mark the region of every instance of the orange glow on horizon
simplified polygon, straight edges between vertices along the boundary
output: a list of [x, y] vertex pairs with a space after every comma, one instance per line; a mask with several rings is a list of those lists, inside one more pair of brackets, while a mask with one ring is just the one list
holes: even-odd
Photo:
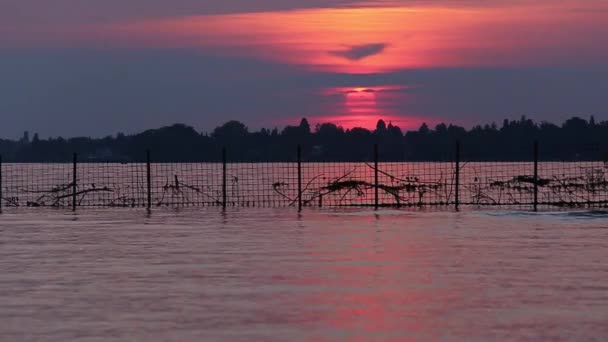
[[431, 118], [425, 118], [412, 116], [384, 115], [363, 115], [350, 114], [346, 115], [342, 115], [315, 117], [309, 118], [309, 120], [312, 124], [323, 123], [332, 123], [345, 129], [364, 128], [371, 131], [375, 130], [379, 120], [383, 120], [388, 126], [391, 122], [394, 126], [398, 126], [402, 131], [417, 130], [423, 123], [427, 123], [429, 126], [438, 123], [438, 120]]
[[334, 109], [337, 114], [329, 114], [323, 117], [312, 118], [313, 122], [317, 123], [330, 122], [339, 125], [346, 129], [350, 129], [358, 127], [375, 130], [378, 120], [384, 120], [387, 125], [392, 122], [393, 124], [403, 129], [416, 129], [424, 122], [431, 123], [435, 123], [439, 120], [408, 114], [395, 114], [396, 104], [400, 101], [411, 99], [411, 95], [406, 92], [412, 87], [393, 85], [384, 85], [386, 86], [354, 87], [340, 87], [323, 89], [320, 95], [327, 96], [337, 96], [342, 99], [336, 100], [338, 106]]
[[[323, 115], [312, 116], [307, 118], [313, 125], [325, 123], [332, 123], [345, 129], [362, 128], [374, 131], [379, 120], [383, 120], [387, 125], [391, 123], [403, 130], [417, 130], [424, 123], [431, 125], [438, 124], [441, 120], [434, 118], [408, 114], [395, 114], [395, 100], [408, 100], [410, 96], [407, 92], [411, 87], [393, 85], [365, 87], [361, 86], [351, 87], [339, 87], [322, 89], [319, 95], [327, 97], [336, 97], [335, 107]], [[287, 125], [297, 125], [300, 119], [283, 120], [278, 124]]]
[[[147, 46], [176, 47], [199, 47], [223, 55], [248, 56], [288, 64], [299, 65], [318, 70], [349, 73], [379, 73], [411, 68], [463, 66], [508, 66], [559, 62], [560, 53], [570, 56], [573, 48], [596, 48], [606, 41], [601, 32], [605, 30], [606, 15], [602, 11], [592, 12], [575, 11], [577, 2], [569, 0], [557, 4], [544, 1], [497, 6], [440, 6], [426, 5], [398, 6], [399, 2], [392, 2], [393, 6], [377, 7], [356, 7], [195, 16], [143, 21], [101, 27], [99, 31], [113, 36], [114, 40], [123, 40], [130, 45], [138, 42]], [[593, 37], [585, 32], [597, 32]]]

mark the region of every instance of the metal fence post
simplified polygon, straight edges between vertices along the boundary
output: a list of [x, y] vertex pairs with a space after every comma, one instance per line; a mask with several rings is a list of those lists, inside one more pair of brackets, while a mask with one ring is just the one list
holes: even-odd
[[378, 152], [378, 144], [374, 144], [374, 182], [375, 198], [374, 206], [376, 210], [379, 208], [379, 180], [378, 159], [379, 159]]
[[298, 178], [298, 210], [301, 211], [302, 209], [302, 175], [301, 154], [301, 147], [299, 144], [297, 147], [297, 158]]
[[73, 190], [72, 197], [72, 207], [73, 211], [76, 211], [77, 199], [77, 153], [73, 153], [73, 169], [72, 192]]
[[460, 179], [460, 154], [461, 150], [460, 141], [456, 141], [455, 167], [455, 209], [459, 211], [460, 199], [459, 195]]
[[535, 141], [534, 144], [534, 211], [536, 212], [538, 209], [538, 181], [539, 183], [538, 174], [538, 169], [539, 149], [539, 145], [538, 141]]
[[224, 146], [222, 149], [222, 165], [223, 169], [222, 174], [222, 208], [226, 210], [227, 200], [227, 160], [226, 149]]
[[147, 186], [147, 209], [150, 210], [151, 208], [152, 203], [151, 194], [151, 158], [150, 149], [146, 150], [146, 166]]

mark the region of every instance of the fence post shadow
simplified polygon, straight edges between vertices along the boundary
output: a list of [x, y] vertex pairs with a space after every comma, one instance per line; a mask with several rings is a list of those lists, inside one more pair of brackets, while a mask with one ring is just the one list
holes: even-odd
[[534, 148], [534, 174], [533, 178], [534, 184], [534, 189], [533, 208], [534, 212], [538, 212], [538, 185], [539, 181], [538, 174], [539, 150], [539, 144], [538, 140], [535, 140], [533, 150]]
[[379, 152], [378, 144], [374, 144], [374, 206], [375, 210], [379, 210], [379, 173], [378, 168], [379, 168], [378, 164], [379, 158]]
[[147, 189], [147, 210], [150, 211], [151, 209], [152, 204], [151, 181], [151, 154], [149, 149], [147, 149], [146, 152], [146, 167]]
[[226, 147], [223, 147], [222, 150], [222, 206], [223, 210], [225, 210], [227, 205], [227, 156]]

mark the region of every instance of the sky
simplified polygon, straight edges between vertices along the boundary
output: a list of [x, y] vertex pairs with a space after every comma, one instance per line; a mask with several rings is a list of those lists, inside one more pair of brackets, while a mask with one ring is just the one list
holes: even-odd
[[198, 131], [208, 131], [231, 119], [242, 121], [252, 129], [297, 124], [303, 116], [314, 123], [330, 121], [343, 126], [373, 128], [379, 118], [412, 130], [424, 122], [432, 125], [445, 121], [467, 127], [526, 116], [535, 120], [559, 122], [572, 116], [608, 120], [608, 0], [363, 0], [234, 0], [230, 1], [202, 0], [52, 0], [0, 0], [0, 137], [16, 138], [26, 130], [45, 136], [103, 136], [119, 132], [132, 133], [179, 122], [194, 126]]

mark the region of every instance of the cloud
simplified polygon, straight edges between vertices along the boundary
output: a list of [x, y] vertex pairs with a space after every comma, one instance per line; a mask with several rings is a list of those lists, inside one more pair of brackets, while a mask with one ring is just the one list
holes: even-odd
[[[0, 137], [18, 137], [25, 129], [43, 136], [105, 135], [122, 131], [127, 133], [183, 121], [205, 132], [230, 119], [241, 120], [253, 129], [273, 126], [282, 122], [295, 123], [302, 117], [324, 117], [356, 115], [344, 110], [344, 92], [355, 88], [374, 90], [378, 107], [377, 114], [384, 117], [422, 117], [467, 125], [489, 122], [526, 115], [537, 120], [560, 121], [573, 115], [588, 116], [594, 114], [598, 120], [608, 120], [608, 101], [604, 93], [608, 86], [608, 67], [535, 68], [451, 68], [406, 70], [381, 74], [349, 74], [305, 71], [293, 66], [276, 64], [254, 59], [205, 56], [195, 49], [156, 50], [136, 49], [121, 51], [39, 49], [30, 51], [11, 51], [0, 49], [0, 95], [0, 114], [4, 120], [0, 126]], [[341, 88], [330, 96], [319, 91], [328, 88]]]
[[358, 61], [366, 58], [371, 56], [381, 54], [389, 45], [385, 43], [371, 43], [373, 44], [354, 45], [342, 50], [330, 51], [329, 50], [329, 54], [336, 56], [342, 57], [348, 60], [354, 61]]

